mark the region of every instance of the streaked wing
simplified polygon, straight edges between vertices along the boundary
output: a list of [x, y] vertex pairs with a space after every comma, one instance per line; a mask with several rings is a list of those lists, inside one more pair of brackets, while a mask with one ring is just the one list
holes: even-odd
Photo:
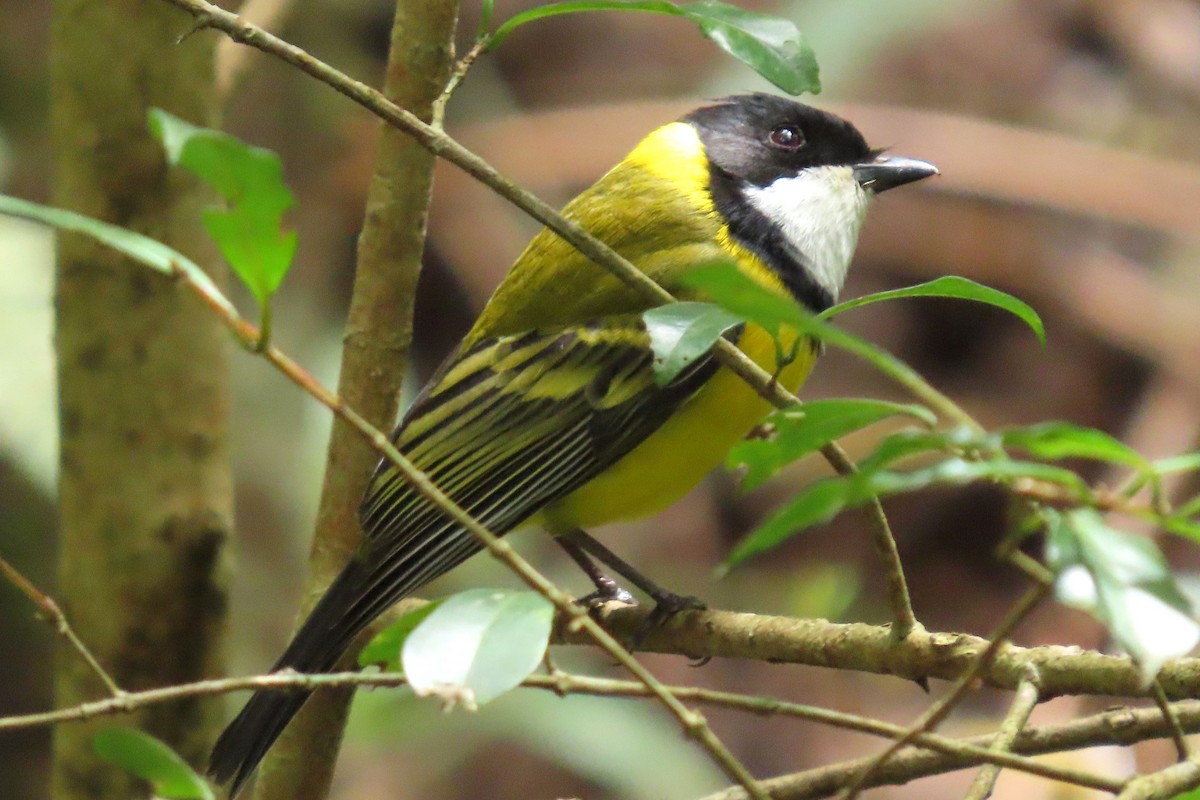
[[[405, 417], [394, 437], [396, 446], [466, 510], [496, 533], [508, 532], [549, 503], [570, 493], [629, 452], [658, 428], [712, 375], [717, 365], [711, 357], [698, 360], [665, 387], [655, 385], [649, 339], [638, 313], [553, 333], [529, 332], [478, 342], [443, 368]], [[418, 494], [386, 464], [380, 464], [361, 507], [360, 519], [366, 538], [364, 551], [372, 572], [346, 621], [361, 625], [402, 597], [482, 549], [475, 538]]]

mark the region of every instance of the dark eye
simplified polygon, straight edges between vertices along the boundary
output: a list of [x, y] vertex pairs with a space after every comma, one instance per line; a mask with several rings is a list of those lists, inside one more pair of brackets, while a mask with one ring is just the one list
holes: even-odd
[[804, 144], [805, 140], [803, 134], [798, 127], [791, 125], [780, 125], [770, 132], [769, 138], [769, 142], [773, 145], [782, 149], [789, 150], [796, 150]]

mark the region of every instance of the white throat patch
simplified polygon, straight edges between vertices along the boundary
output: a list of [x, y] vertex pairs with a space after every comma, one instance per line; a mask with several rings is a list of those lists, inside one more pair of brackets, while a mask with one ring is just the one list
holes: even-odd
[[778, 227], [788, 245], [796, 251], [797, 261], [809, 267], [813, 279], [836, 299], [843, 285], [872, 193], [859, 187], [849, 166], [825, 166], [805, 170], [793, 177], [781, 178], [764, 187], [750, 185], [743, 187], [743, 193], [749, 203]]

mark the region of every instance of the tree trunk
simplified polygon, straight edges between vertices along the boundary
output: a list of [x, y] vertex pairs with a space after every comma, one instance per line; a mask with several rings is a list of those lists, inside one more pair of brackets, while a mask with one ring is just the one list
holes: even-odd
[[[76, 630], [123, 689], [139, 689], [222, 675], [224, 658], [225, 546], [231, 529], [232, 495], [228, 453], [227, 335], [207, 311], [175, 283], [80, 237], [62, 236], [59, 247], [56, 298], [61, 443], [59, 584], [56, 596]], [[200, 225], [200, 208], [212, 199], [189, 176], [168, 168], [146, 125], [147, 109], [157, 105], [194, 123], [209, 124], [214, 114], [212, 80], [214, 36], [193, 36], [177, 44], [192, 22], [188, 16], [156, 0], [54, 0], [52, 36], [52, 134], [56, 152], [55, 203], [145, 233], [205, 263], [215, 259]], [[151, 707], [130, 718], [61, 726], [55, 729], [53, 795], [56, 800], [126, 798], [144, 793], [127, 775], [95, 758], [89, 739], [101, 726], [133, 724], [165, 740], [193, 764], [202, 764], [221, 720], [221, 701], [210, 697]], [[105, 695], [104, 686], [75, 653], [61, 647], [56, 660], [57, 705], [68, 706]]]

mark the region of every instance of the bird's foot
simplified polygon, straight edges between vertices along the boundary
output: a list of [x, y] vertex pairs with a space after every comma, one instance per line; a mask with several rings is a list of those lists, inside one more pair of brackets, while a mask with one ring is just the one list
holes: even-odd
[[631, 593], [620, 586], [611, 579], [605, 577], [597, 582], [597, 589], [588, 595], [576, 599], [576, 603], [591, 610], [598, 608], [608, 602], [617, 602], [629, 605], [637, 605], [637, 601]]
[[645, 620], [635, 636], [634, 641], [636, 647], [652, 629], [663, 626], [672, 618], [682, 612], [690, 610], [703, 610], [707, 608], [706, 604], [698, 597], [678, 595], [670, 592], [661, 591], [652, 595], [655, 606]]

